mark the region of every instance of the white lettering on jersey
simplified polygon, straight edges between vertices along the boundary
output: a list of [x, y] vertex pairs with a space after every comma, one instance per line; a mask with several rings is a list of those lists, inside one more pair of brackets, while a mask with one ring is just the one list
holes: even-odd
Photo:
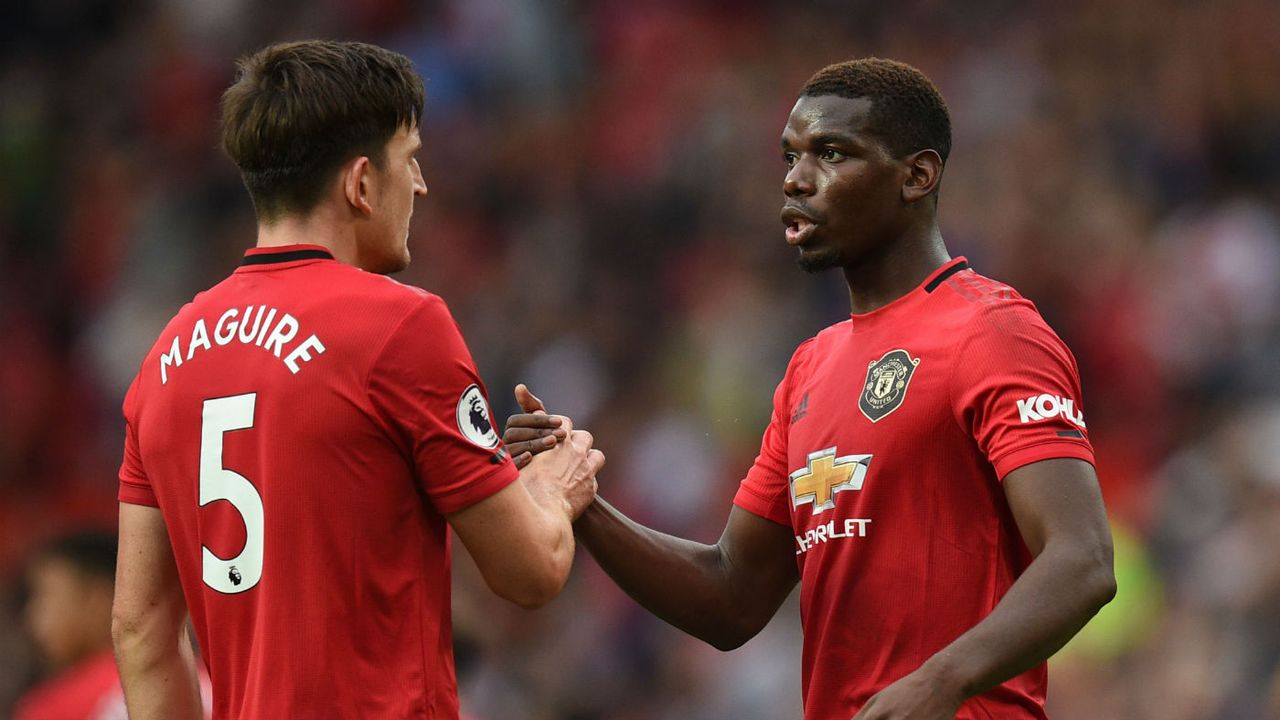
[[161, 355], [160, 360], [160, 369], [162, 384], [167, 384], [167, 370], [168, 366], [181, 367], [183, 360], [179, 343], [179, 338], [175, 335], [170, 351]]
[[283, 359], [285, 363], [293, 374], [297, 374], [300, 369], [298, 361], [309, 362], [312, 360], [311, 349], [315, 349], [317, 354], [321, 354], [325, 352], [325, 347], [319, 339], [313, 334], [299, 344], [288, 356]]
[[1036, 422], [1060, 416], [1065, 419], [1082, 428], [1086, 427], [1082, 412], [1075, 407], [1075, 400], [1068, 398], [1063, 398], [1049, 394], [1031, 395], [1017, 402], [1020, 423]]
[[859, 538], [866, 537], [868, 532], [867, 525], [871, 523], [871, 519], [861, 518], [846, 518], [839, 527], [837, 521], [833, 519], [810, 529], [803, 535], [795, 535], [798, 548], [795, 554], [800, 555], [807, 552], [815, 546], [832, 540], [846, 538]]
[[[243, 309], [231, 308], [222, 313], [214, 324], [212, 343], [205, 318], [197, 318], [190, 331], [185, 360], [192, 361], [199, 351], [210, 351], [218, 347], [226, 346], [238, 340], [240, 344], [261, 347], [281, 359], [286, 368], [293, 374], [299, 374], [302, 364], [312, 362], [315, 357], [326, 352], [326, 347], [317, 335], [311, 334], [286, 352], [286, 347], [293, 343], [299, 332], [299, 322], [289, 313], [280, 314], [276, 308], [252, 305]], [[169, 369], [182, 366], [184, 362], [181, 341], [187, 334], [181, 333], [175, 336], [168, 351], [161, 354], [159, 360], [162, 385], [167, 384]]]

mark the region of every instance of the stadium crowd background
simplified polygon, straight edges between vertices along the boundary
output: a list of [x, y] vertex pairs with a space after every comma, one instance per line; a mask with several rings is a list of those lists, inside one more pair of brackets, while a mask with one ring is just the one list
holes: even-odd
[[[1049, 699], [1056, 720], [1217, 720], [1280, 717], [1280, 73], [1280, 5], [1270, 0], [781, 2], [290, 0], [79, 0], [6, 0], [0, 7], [0, 714], [42, 671], [21, 627], [25, 560], [39, 543], [64, 531], [113, 525], [123, 391], [159, 328], [187, 298], [228, 274], [255, 236], [251, 207], [232, 165], [217, 150], [216, 103], [236, 56], [282, 38], [333, 37], [374, 41], [410, 55], [429, 83], [422, 163], [431, 193], [413, 218], [413, 265], [401, 278], [444, 296], [458, 317], [502, 418], [513, 410], [509, 389], [520, 380], [592, 432], [611, 460], [600, 482], [604, 495], [651, 526], [711, 541], [723, 525], [734, 489], [756, 452], [774, 388], [796, 343], [849, 311], [837, 276], [805, 277], [782, 242], [780, 129], [802, 81], [825, 63], [872, 53], [915, 63], [938, 83], [953, 110], [955, 146], [941, 193], [941, 221], [952, 251], [1031, 298], [1080, 359], [1087, 417], [1116, 534], [1120, 597], [1054, 662]], [[566, 593], [546, 609], [529, 614], [491, 597], [462, 552], [456, 563], [455, 618], [464, 709], [480, 720], [769, 720], [799, 716], [799, 628], [794, 598], [760, 637], [727, 656], [667, 628], [630, 603], [584, 556]]]

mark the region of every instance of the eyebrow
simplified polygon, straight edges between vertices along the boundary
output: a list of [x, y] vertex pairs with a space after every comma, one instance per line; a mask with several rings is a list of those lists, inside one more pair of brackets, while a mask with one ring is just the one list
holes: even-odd
[[835, 132], [825, 132], [816, 136], [812, 139], [812, 143], [816, 145], [827, 145], [836, 144], [855, 145], [859, 144], [854, 136]]
[[[860, 147], [862, 143], [854, 136], [837, 132], [828, 131], [818, 134], [810, 139], [809, 144], [814, 146], [829, 145], [839, 145], [856, 146]], [[785, 133], [780, 139], [780, 144], [783, 149], [787, 149], [792, 147], [792, 142]]]

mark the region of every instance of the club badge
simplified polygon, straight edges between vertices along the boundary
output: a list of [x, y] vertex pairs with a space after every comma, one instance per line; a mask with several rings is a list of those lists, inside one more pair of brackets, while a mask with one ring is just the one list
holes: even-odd
[[866, 379], [859, 400], [859, 409], [873, 424], [898, 408], [903, 402], [914, 372], [920, 362], [920, 358], [912, 359], [907, 351], [902, 349], [895, 349], [887, 353], [879, 359], [870, 363]]

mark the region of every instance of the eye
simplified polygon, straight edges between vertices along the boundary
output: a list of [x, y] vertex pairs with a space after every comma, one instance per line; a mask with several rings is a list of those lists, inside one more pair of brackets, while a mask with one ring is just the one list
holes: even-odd
[[792, 152], [784, 152], [782, 156], [784, 162], [788, 168], [793, 167], [797, 160], [797, 154]]
[[828, 162], [838, 162], [846, 157], [843, 153], [833, 148], [825, 148], [821, 150], [819, 157], [822, 160]]

